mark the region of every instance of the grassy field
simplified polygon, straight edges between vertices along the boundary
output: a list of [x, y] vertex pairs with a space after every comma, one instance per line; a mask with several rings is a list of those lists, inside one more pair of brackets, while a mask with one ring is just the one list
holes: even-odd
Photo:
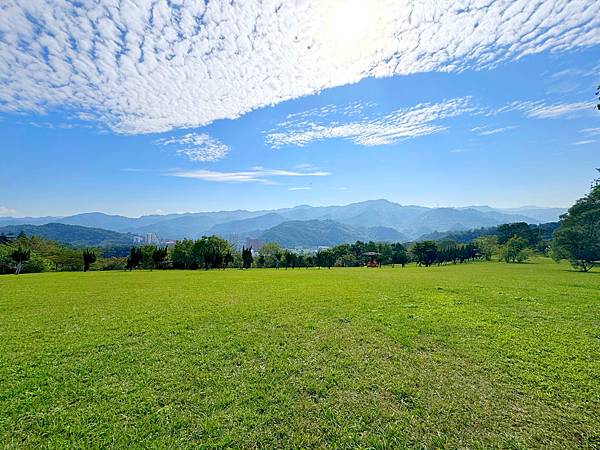
[[53, 273], [0, 277], [0, 443], [2, 447], [208, 447], [503, 447], [600, 448], [600, 273], [575, 273], [566, 266], [539, 259], [531, 264], [482, 263], [426, 268], [258, 270], [139, 272]]

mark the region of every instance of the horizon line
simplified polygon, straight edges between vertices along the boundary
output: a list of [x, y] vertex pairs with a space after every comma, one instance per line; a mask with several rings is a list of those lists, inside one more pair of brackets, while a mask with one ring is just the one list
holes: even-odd
[[185, 215], [200, 214], [205, 214], [242, 211], [255, 213], [260, 212], [270, 212], [282, 210], [288, 210], [303, 207], [317, 208], [340, 207], [344, 207], [363, 203], [384, 201], [390, 203], [403, 207], [415, 207], [431, 209], [474, 209], [480, 207], [485, 207], [498, 210], [531, 209], [531, 208], [546, 209], [563, 209], [567, 210], [570, 206], [549, 206], [527, 205], [504, 207], [497, 207], [487, 204], [456, 206], [449, 206], [443, 205], [429, 206], [414, 204], [404, 204], [388, 200], [383, 198], [358, 201], [345, 204], [318, 205], [300, 204], [294, 206], [273, 208], [269, 209], [255, 209], [257, 210], [237, 208], [207, 211], [161, 212], [154, 212], [138, 215], [140, 216], [110, 213], [97, 210], [80, 212], [68, 214], [46, 215], [0, 216], [0, 220], [15, 219], [41, 219], [50, 218], [63, 219], [69, 217], [87, 214], [101, 214], [109, 216], [117, 216], [133, 219], [151, 216]]

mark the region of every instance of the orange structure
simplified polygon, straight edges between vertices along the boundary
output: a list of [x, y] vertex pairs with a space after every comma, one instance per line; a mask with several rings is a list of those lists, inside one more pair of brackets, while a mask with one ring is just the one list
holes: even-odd
[[380, 267], [380, 263], [377, 261], [376, 257], [380, 255], [378, 252], [365, 252], [364, 255], [369, 257], [369, 259], [367, 263], [367, 267]]

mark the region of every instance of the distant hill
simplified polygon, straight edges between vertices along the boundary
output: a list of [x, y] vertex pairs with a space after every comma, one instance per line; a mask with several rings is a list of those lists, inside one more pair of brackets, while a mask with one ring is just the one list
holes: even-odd
[[392, 228], [380, 227], [372, 227], [366, 228], [354, 227], [330, 220], [309, 220], [307, 221], [290, 221], [284, 222], [262, 233], [260, 240], [267, 242], [275, 242], [286, 248], [312, 248], [320, 246], [332, 246], [344, 243], [350, 243], [358, 240], [369, 241], [367, 240], [397, 242], [404, 241], [405, 236]]
[[403, 242], [407, 240], [407, 236], [401, 233], [394, 228], [386, 227], [369, 227], [365, 229], [363, 228], [357, 228], [358, 234], [362, 236], [362, 240], [368, 241], [385, 242]]
[[507, 214], [521, 217], [521, 220], [513, 220], [516, 221], [523, 221], [527, 222], [533, 219], [539, 223], [546, 223], [558, 221], [559, 217], [566, 212], [566, 208], [548, 208], [532, 206], [527, 206], [516, 208], [492, 208], [488, 206], [470, 206], [472, 207], [460, 208], [458, 209], [474, 209], [482, 212], [491, 213], [499, 213], [505, 215]]
[[75, 246], [103, 247], [121, 245], [129, 245], [133, 243], [133, 235], [102, 229], [56, 223], [50, 223], [43, 225], [12, 225], [0, 227], [0, 234], [11, 235], [17, 235], [22, 232], [29, 236], [37, 236]]
[[[488, 227], [479, 229], [456, 231], [440, 232], [436, 232], [420, 236], [417, 240], [421, 241], [426, 240], [433, 240], [437, 241], [446, 240], [454, 241], [460, 243], [467, 243], [476, 238], [482, 236], [498, 236], [498, 227]], [[551, 222], [537, 225], [530, 225], [530, 228], [534, 228], [541, 239], [548, 240], [552, 239], [552, 234], [559, 226], [559, 222]]]
[[256, 237], [267, 230], [282, 223], [292, 221], [329, 220], [353, 227], [383, 227], [395, 229], [410, 239], [415, 239], [424, 234], [472, 229], [522, 221], [533, 224], [557, 221], [566, 210], [561, 208], [542, 208], [530, 206], [520, 208], [502, 209], [486, 206], [431, 208], [412, 205], [402, 205], [381, 199], [354, 203], [342, 206], [330, 206], [314, 207], [306, 205], [280, 209], [252, 211], [242, 210], [143, 216], [136, 218], [92, 212], [63, 217], [21, 218], [6, 217], [0, 219], [0, 226], [25, 224], [40, 225], [50, 223], [59, 223], [105, 229], [125, 233], [145, 234], [150, 231], [165, 239], [196, 238], [206, 234], [232, 235]]
[[226, 235], [233, 234], [243, 234], [259, 230], [266, 230], [287, 221], [284, 217], [275, 213], [269, 213], [267, 214], [256, 217], [239, 220], [237, 220], [215, 225], [208, 230], [208, 234]]

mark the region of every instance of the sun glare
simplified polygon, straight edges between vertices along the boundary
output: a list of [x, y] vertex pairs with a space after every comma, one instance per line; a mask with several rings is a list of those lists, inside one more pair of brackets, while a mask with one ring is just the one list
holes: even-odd
[[367, 34], [373, 28], [373, 12], [371, 2], [364, 0], [337, 1], [330, 8], [328, 12], [328, 31], [333, 41], [336, 42], [338, 49], [345, 49], [354, 48], [364, 40]]

